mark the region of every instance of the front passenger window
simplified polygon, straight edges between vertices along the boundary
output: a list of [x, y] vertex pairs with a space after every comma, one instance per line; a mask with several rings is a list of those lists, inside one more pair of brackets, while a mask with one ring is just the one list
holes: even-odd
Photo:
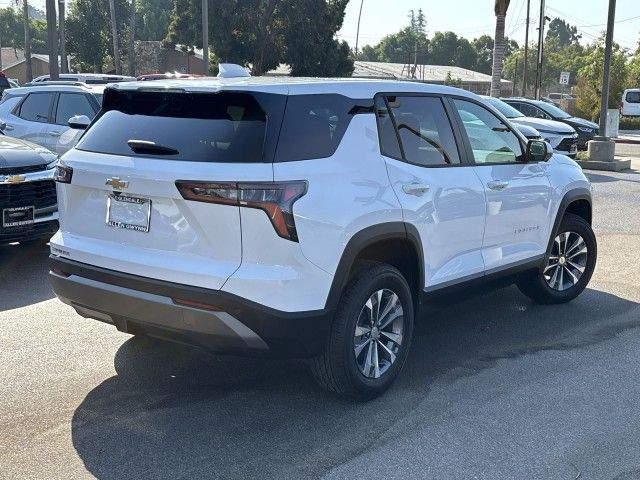
[[455, 98], [454, 102], [462, 121], [473, 152], [475, 163], [480, 164], [489, 164], [512, 163], [524, 160], [524, 154], [519, 138], [497, 117], [487, 109], [475, 103]]
[[[397, 137], [400, 141], [400, 146], [404, 160], [419, 166], [442, 166], [459, 164], [460, 160], [454, 135], [442, 101], [439, 97], [425, 96], [398, 96], [386, 96], [386, 102], [390, 112], [378, 106], [377, 111], [383, 151], [388, 156], [397, 157], [398, 152], [394, 144], [393, 133], [397, 132]], [[395, 125], [395, 132], [391, 129]]]

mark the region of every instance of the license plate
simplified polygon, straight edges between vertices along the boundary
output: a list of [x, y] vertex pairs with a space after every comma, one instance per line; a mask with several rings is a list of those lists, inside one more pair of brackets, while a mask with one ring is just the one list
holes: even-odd
[[151, 200], [143, 198], [120, 195], [110, 194], [107, 200], [107, 214], [106, 223], [111, 227], [147, 233], [150, 228]]
[[2, 227], [12, 227], [30, 225], [34, 223], [34, 206], [27, 206], [25, 207], [15, 207], [2, 209]]

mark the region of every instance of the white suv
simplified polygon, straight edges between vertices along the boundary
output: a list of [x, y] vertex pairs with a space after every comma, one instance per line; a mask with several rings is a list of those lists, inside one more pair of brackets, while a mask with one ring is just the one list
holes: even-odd
[[568, 302], [584, 290], [596, 264], [596, 240], [591, 228], [591, 188], [577, 163], [562, 155], [554, 155], [544, 141], [527, 141], [505, 118], [473, 94], [453, 88], [406, 82], [253, 78], [149, 82], [107, 87], [101, 112], [75, 148], [63, 156], [57, 172], [61, 228], [51, 240], [51, 282], [58, 297], [84, 316], [113, 324], [122, 331], [191, 343], [218, 352], [313, 358], [313, 372], [323, 386], [338, 393], [369, 399], [387, 389], [405, 363], [419, 306], [434, 294], [493, 280], [516, 281], [523, 292], [540, 303]]

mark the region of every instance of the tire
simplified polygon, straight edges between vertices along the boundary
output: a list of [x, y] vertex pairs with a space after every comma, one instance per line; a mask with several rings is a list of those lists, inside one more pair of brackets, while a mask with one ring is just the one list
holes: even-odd
[[[364, 400], [375, 398], [387, 390], [401, 371], [407, 357], [413, 332], [414, 308], [410, 287], [402, 274], [394, 267], [384, 264], [368, 264], [363, 268], [359, 269], [344, 291], [335, 314], [323, 354], [313, 359], [311, 363], [315, 379], [323, 388], [340, 395], [349, 396]], [[369, 312], [374, 312], [376, 305], [383, 307], [375, 328], [371, 327]]]
[[[566, 214], [563, 219], [558, 230], [555, 234], [551, 247], [539, 269], [528, 273], [519, 279], [517, 285], [521, 292], [536, 302], [543, 304], [559, 304], [569, 302], [583, 292], [589, 281], [595, 268], [597, 256], [597, 244], [595, 236], [589, 223], [582, 218], [572, 214]], [[585, 253], [577, 254], [585, 249]]]

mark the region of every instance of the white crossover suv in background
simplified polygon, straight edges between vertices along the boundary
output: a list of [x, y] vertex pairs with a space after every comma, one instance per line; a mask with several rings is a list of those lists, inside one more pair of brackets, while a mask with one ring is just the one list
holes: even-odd
[[57, 296], [83, 316], [113, 324], [121, 331], [190, 343], [218, 352], [310, 358], [317, 381], [331, 391], [368, 399], [386, 390], [401, 370], [408, 353], [419, 307], [434, 294], [494, 281], [516, 282], [524, 293], [539, 303], [565, 303], [584, 291], [596, 264], [596, 240], [591, 228], [591, 187], [578, 165], [564, 155], [555, 155], [544, 141], [527, 141], [508, 121], [474, 94], [453, 88], [408, 82], [246, 78], [124, 83], [106, 88], [102, 109], [79, 143], [62, 158], [57, 174], [61, 229], [52, 238], [50, 279]]

